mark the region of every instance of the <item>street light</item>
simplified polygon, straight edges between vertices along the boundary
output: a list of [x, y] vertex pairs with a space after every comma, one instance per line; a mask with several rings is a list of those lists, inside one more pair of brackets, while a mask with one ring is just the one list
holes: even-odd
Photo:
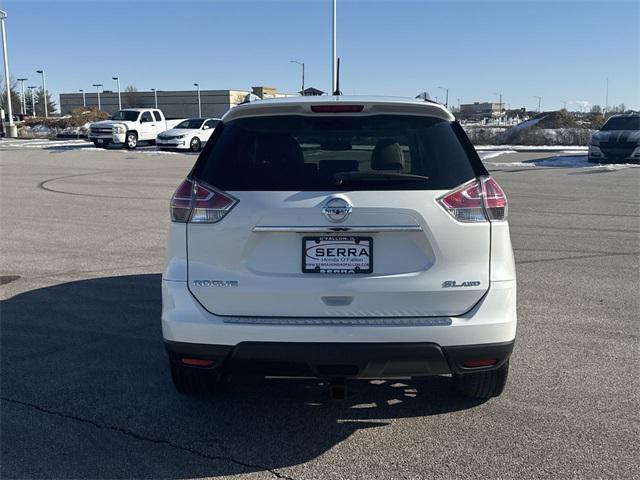
[[17, 128], [13, 122], [13, 117], [11, 101], [10, 84], [10, 79], [8, 63], [7, 46], [5, 28], [5, 20], [7, 16], [6, 12], [0, 10], [0, 20], [3, 49], [4, 68], [7, 100], [7, 110], [9, 118], [7, 128], [7, 137], [13, 138], [17, 137]]
[[301, 94], [304, 95], [305, 85], [305, 66], [304, 62], [302, 62], [295, 60], [290, 60], [290, 63], [294, 63], [300, 65], [302, 69], [302, 85]]
[[116, 76], [112, 77], [112, 79], [117, 81], [118, 102], [118, 109], [121, 110], [122, 108], [121, 100], [121, 96], [120, 81], [119, 76]]
[[101, 110], [100, 91], [100, 88], [104, 86], [101, 84], [93, 84], [92, 86], [96, 87], [97, 95], [98, 110]]
[[26, 101], [24, 91], [24, 82], [29, 79], [25, 78], [18, 78], [17, 81], [21, 82], [21, 112], [23, 115], [26, 114]]
[[445, 103], [445, 107], [448, 108], [448, 102], [449, 90], [448, 88], [439, 86], [438, 88], [444, 90], [446, 93]]
[[36, 116], [35, 103], [35, 95], [34, 91], [38, 88], [35, 86], [28, 86], [28, 88], [30, 91], [31, 100], [32, 106], [32, 111], [31, 113], [34, 118]]
[[542, 97], [540, 96], [535, 96], [534, 94], [533, 98], [537, 98], [538, 100], [538, 113], [542, 112], [541, 111], [541, 101]]
[[202, 118], [201, 103], [200, 88], [199, 83], [194, 83], [193, 85], [197, 87], [198, 105], [198, 116]]
[[46, 78], [45, 71], [43, 70], [37, 70], [36, 73], [40, 73], [42, 75], [42, 79], [44, 96], [43, 95], [44, 101], [44, 106], [45, 118], [49, 117], [48, 116], [48, 99], [46, 85]]
[[83, 107], [87, 108], [86, 107], [86, 97], [84, 89], [79, 89], [79, 93], [80, 92], [82, 93], [83, 101]]
[[155, 108], [158, 109], [158, 103], [157, 90], [155, 88], [151, 88], [151, 92], [152, 91], [154, 92]]

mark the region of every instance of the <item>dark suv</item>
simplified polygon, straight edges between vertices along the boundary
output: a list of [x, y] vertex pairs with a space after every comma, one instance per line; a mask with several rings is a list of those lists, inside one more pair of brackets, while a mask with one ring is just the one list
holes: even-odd
[[609, 118], [599, 131], [594, 133], [589, 143], [588, 156], [589, 163], [625, 163], [632, 162], [636, 163], [640, 161], [640, 114], [626, 114], [613, 116]]

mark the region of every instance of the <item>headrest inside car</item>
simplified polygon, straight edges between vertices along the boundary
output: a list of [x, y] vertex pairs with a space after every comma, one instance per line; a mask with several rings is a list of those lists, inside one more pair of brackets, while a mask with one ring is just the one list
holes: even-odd
[[374, 170], [389, 170], [396, 171], [403, 170], [405, 165], [404, 157], [399, 143], [393, 139], [381, 139], [376, 144], [372, 153], [371, 162], [371, 168]]

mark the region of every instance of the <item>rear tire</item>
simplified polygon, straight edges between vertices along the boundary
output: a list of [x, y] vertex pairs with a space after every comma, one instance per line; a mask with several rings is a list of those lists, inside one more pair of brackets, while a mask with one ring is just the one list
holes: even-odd
[[125, 138], [125, 140], [124, 145], [126, 149], [132, 150], [136, 148], [138, 143], [138, 135], [134, 132], [127, 132]]
[[186, 395], [192, 395], [212, 393], [218, 390], [223, 382], [222, 377], [217, 371], [208, 369], [193, 367], [186, 367], [170, 360], [170, 365], [171, 375], [174, 386], [179, 393]]
[[467, 397], [477, 399], [488, 399], [494, 397], [498, 397], [503, 391], [507, 381], [509, 366], [508, 360], [498, 369], [473, 373], [457, 374], [454, 375], [454, 381], [457, 388], [461, 393]]

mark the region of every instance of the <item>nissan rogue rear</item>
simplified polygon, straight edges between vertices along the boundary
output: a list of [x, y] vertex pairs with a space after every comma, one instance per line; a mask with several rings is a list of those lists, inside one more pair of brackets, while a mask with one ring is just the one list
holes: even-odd
[[437, 375], [450, 374], [461, 392], [470, 397], [487, 398], [499, 395], [505, 386], [516, 330], [516, 276], [507, 220], [507, 199], [502, 189], [487, 172], [461, 127], [444, 107], [430, 101], [367, 97], [326, 96], [262, 100], [234, 107], [223, 118], [192, 169], [170, 200], [171, 223], [163, 281], [162, 329], [174, 384], [180, 393], [210, 392], [228, 372], [245, 371], [263, 374], [337, 379]]

